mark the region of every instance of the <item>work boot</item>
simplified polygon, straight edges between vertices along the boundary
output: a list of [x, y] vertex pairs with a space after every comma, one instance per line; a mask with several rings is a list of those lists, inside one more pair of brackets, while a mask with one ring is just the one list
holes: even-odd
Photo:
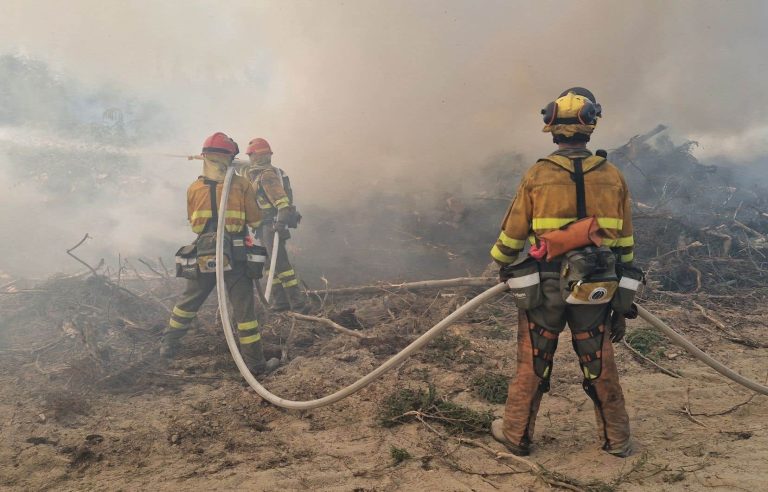
[[631, 440], [629, 440], [621, 446], [610, 447], [606, 445], [603, 446], [603, 450], [612, 455], [620, 458], [624, 458], [628, 457], [632, 455], [634, 450], [632, 444]]
[[174, 329], [165, 332], [161, 342], [160, 355], [167, 359], [172, 359], [176, 357], [181, 347], [181, 339], [187, 330]]
[[276, 370], [279, 366], [279, 360], [276, 358], [272, 358], [266, 361], [263, 351], [262, 343], [260, 341], [251, 344], [241, 345], [241, 354], [247, 366], [253, 375], [267, 375]]
[[285, 291], [291, 307], [291, 311], [304, 314], [308, 313], [309, 307], [306, 301], [306, 297], [301, 291], [300, 287], [297, 285], [284, 289]]
[[495, 419], [491, 425], [491, 436], [497, 441], [505, 445], [506, 448], [513, 454], [517, 456], [527, 456], [530, 454], [530, 450], [529, 446], [519, 446], [511, 442], [503, 433], [503, 419]]

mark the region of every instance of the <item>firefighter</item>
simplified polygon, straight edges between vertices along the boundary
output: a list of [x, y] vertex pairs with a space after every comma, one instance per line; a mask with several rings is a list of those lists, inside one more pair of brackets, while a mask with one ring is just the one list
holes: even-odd
[[[237, 144], [224, 133], [216, 133], [205, 140], [202, 151], [203, 163], [203, 174], [189, 186], [187, 193], [187, 205], [188, 219], [193, 232], [199, 235], [194, 244], [190, 246], [196, 252], [193, 258], [194, 272], [187, 279], [186, 288], [180, 300], [174, 307], [163, 340], [161, 352], [166, 358], [173, 358], [178, 351], [181, 339], [196, 316], [199, 309], [216, 285], [215, 269], [215, 236], [224, 178], [228, 168], [239, 151]], [[253, 281], [247, 274], [246, 260], [237, 260], [238, 255], [232, 252], [233, 261], [226, 261], [224, 276], [233, 310], [242, 355], [250, 370], [255, 374], [264, 374], [272, 371], [280, 364], [277, 359], [265, 360], [261, 338], [261, 332], [254, 310]], [[255, 228], [261, 224], [261, 213], [256, 205], [253, 189], [245, 178], [233, 176], [226, 210], [225, 227], [233, 248], [245, 246], [248, 226]]]
[[299, 282], [294, 268], [289, 260], [286, 248], [286, 242], [290, 237], [289, 227], [294, 229], [298, 224], [300, 216], [293, 205], [293, 195], [288, 176], [280, 169], [271, 164], [272, 151], [268, 142], [260, 137], [250, 141], [246, 152], [250, 161], [244, 172], [251, 182], [256, 194], [256, 201], [263, 217], [263, 221], [256, 231], [256, 235], [271, 255], [275, 231], [278, 232], [279, 242], [277, 248], [276, 272], [267, 272], [273, 275], [274, 303], [273, 308], [277, 311], [292, 310], [298, 312], [307, 312], [307, 307], [305, 298], [300, 289]]
[[525, 259], [538, 266], [538, 276], [530, 282], [538, 282], [541, 304], [528, 310], [520, 309], [517, 338], [517, 371], [510, 384], [503, 418], [492, 423], [492, 436], [516, 455], [529, 455], [535, 421], [542, 395], [549, 390], [553, 359], [560, 334], [567, 323], [571, 329], [573, 344], [584, 376], [583, 387], [593, 402], [602, 449], [615, 456], [626, 457], [631, 453], [629, 420], [617, 372], [612, 344], [623, 337], [625, 325], [622, 313], [611, 313], [611, 304], [568, 304], [564, 298], [560, 281], [563, 254], [549, 261], [530, 259], [521, 255], [529, 241], [535, 253], [541, 235], [550, 231], [561, 230], [581, 216], [597, 218], [604, 244], [615, 263], [629, 267], [633, 259], [633, 235], [629, 191], [621, 171], [605, 159], [605, 150], [593, 155], [586, 147], [602, 109], [590, 90], [576, 87], [565, 91], [542, 111], [546, 125], [543, 130], [552, 134], [557, 150], [531, 167], [524, 176], [502, 222], [500, 235], [491, 251], [492, 258], [501, 266], [500, 279], [505, 282], [512, 277], [511, 270]]

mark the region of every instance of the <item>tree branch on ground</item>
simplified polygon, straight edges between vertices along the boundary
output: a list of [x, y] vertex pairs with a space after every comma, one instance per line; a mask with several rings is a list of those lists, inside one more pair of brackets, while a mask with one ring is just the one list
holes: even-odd
[[370, 338], [357, 331], [351, 330], [340, 325], [329, 319], [292, 312], [286, 312], [285, 315], [298, 320], [314, 322], [322, 324], [340, 333], [357, 338], [362, 339]]
[[313, 290], [307, 292], [308, 295], [314, 295], [318, 296], [331, 295], [374, 294], [379, 294], [383, 291], [394, 291], [401, 290], [414, 291], [458, 287], [490, 287], [499, 282], [496, 277], [462, 277], [451, 279], [422, 281], [394, 284], [387, 284], [340, 288], [335, 289]]

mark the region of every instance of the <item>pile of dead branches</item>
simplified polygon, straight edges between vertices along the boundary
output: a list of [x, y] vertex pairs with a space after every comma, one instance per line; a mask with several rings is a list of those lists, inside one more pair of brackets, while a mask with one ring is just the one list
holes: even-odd
[[698, 144], [688, 141], [676, 146], [663, 132], [666, 128], [661, 125], [649, 133], [634, 137], [626, 144], [610, 153], [609, 159], [620, 167], [628, 180], [633, 195], [636, 248], [636, 258], [648, 271], [652, 286], [660, 290], [681, 293], [704, 292], [718, 294], [732, 293], [739, 289], [765, 290], [768, 282], [768, 191], [764, 184], [743, 178], [727, 166], [704, 165], [693, 156], [692, 149]]
[[167, 319], [167, 308], [157, 300], [147, 298], [126, 288], [103, 275], [55, 277], [32, 288], [6, 292], [0, 295], [0, 315], [2, 322], [0, 333], [0, 361], [5, 365], [13, 365], [22, 378], [42, 379], [70, 389], [102, 387], [120, 389], [129, 378], [133, 368], [147, 362], [157, 351], [159, 336]]

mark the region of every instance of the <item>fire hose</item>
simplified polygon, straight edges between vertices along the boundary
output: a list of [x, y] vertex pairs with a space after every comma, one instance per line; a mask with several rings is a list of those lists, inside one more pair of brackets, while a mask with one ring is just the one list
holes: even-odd
[[[241, 355], [234, 334], [229, 313], [227, 291], [224, 281], [223, 258], [223, 249], [225, 208], [228, 200], [234, 167], [230, 167], [226, 173], [218, 215], [216, 246], [216, 287], [223, 328], [227, 344], [233, 359], [240, 373], [252, 389], [265, 400], [279, 407], [298, 410], [308, 410], [332, 404], [357, 392], [370, 384], [391, 369], [399, 365], [437, 336], [446, 328], [465, 315], [509, 290], [505, 283], [500, 283], [488, 289], [461, 306], [435, 325], [398, 353], [369, 373], [351, 384], [325, 397], [304, 401], [291, 400], [279, 397], [265, 388], [251, 373]], [[768, 387], [744, 377], [713, 359], [642, 307], [638, 307], [639, 315], [692, 354], [696, 358], [735, 382], [763, 395], [768, 395]]]
[[265, 300], [269, 302], [271, 298], [271, 294], [273, 286], [274, 279], [276, 274], [277, 274], [276, 269], [279, 241], [279, 233], [276, 229], [273, 236], [273, 243], [272, 249], [270, 252], [270, 267], [268, 271], [268, 277], [264, 295]]

